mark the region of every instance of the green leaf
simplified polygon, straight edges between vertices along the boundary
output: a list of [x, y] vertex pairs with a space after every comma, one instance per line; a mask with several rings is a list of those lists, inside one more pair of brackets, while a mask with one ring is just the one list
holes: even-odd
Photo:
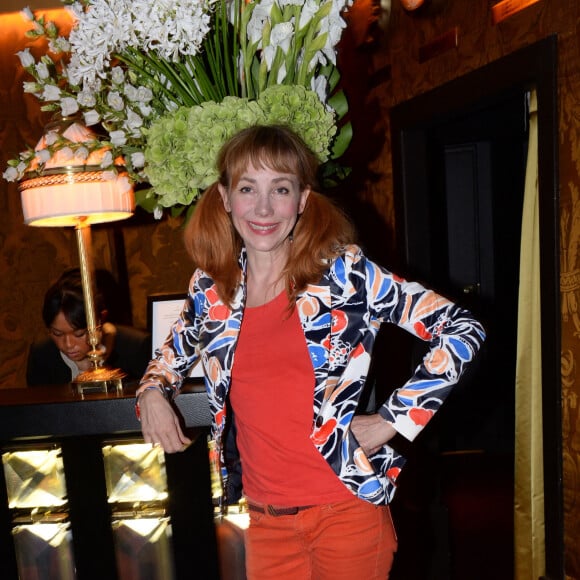
[[344, 154], [351, 142], [353, 133], [352, 126], [350, 122], [349, 122], [342, 126], [337, 134], [334, 142], [332, 148], [331, 155], [332, 159], [338, 159]]
[[348, 112], [348, 101], [342, 89], [332, 95], [328, 100], [328, 104], [333, 108], [337, 115], [338, 120], [342, 119]]

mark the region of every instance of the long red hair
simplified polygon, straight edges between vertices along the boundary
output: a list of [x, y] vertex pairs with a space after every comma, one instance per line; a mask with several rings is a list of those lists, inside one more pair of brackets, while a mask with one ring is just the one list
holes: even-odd
[[[311, 191], [304, 209], [295, 226], [287, 263], [283, 274], [288, 295], [292, 304], [297, 294], [306, 288], [308, 284], [317, 283], [328, 266], [328, 261], [340, 254], [344, 247], [355, 240], [354, 227], [342, 211], [329, 199], [316, 191], [317, 181], [318, 160], [299, 137], [287, 128], [279, 126], [254, 126], [240, 132], [224, 145], [218, 157], [219, 183], [227, 188], [235, 185], [247, 166], [267, 167], [275, 171], [297, 175], [301, 190], [310, 187]], [[240, 281], [240, 270], [238, 259], [243, 243], [226, 211], [216, 182], [203, 193], [186, 227], [184, 237], [185, 245], [196, 266], [208, 273], [215, 282], [219, 296], [224, 303], [231, 305]]]

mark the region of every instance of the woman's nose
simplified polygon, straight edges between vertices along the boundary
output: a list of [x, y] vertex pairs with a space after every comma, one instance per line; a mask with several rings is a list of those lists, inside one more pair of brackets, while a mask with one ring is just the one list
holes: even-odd
[[266, 193], [267, 194], [259, 194], [256, 200], [255, 211], [256, 215], [261, 216], [266, 216], [272, 214], [272, 205], [270, 196]]

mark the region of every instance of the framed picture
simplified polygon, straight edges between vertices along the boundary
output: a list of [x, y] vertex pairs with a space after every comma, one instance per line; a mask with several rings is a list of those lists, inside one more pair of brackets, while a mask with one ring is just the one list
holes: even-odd
[[[152, 350], [152, 357], [156, 350], [164, 343], [170, 331], [171, 326], [179, 316], [187, 297], [187, 293], [160, 293], [147, 296], [148, 312], [148, 328], [151, 334]], [[203, 378], [202, 364], [197, 363], [190, 372], [189, 377], [194, 378]]]

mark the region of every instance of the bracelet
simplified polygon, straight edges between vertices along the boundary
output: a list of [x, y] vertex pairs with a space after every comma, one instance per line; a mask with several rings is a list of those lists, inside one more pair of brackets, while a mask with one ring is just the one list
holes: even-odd
[[141, 417], [141, 413], [140, 409], [139, 400], [142, 395], [149, 390], [157, 390], [166, 398], [166, 394], [163, 388], [154, 386], [148, 386], [137, 394], [135, 402], [135, 411], [136, 417], [140, 422]]

